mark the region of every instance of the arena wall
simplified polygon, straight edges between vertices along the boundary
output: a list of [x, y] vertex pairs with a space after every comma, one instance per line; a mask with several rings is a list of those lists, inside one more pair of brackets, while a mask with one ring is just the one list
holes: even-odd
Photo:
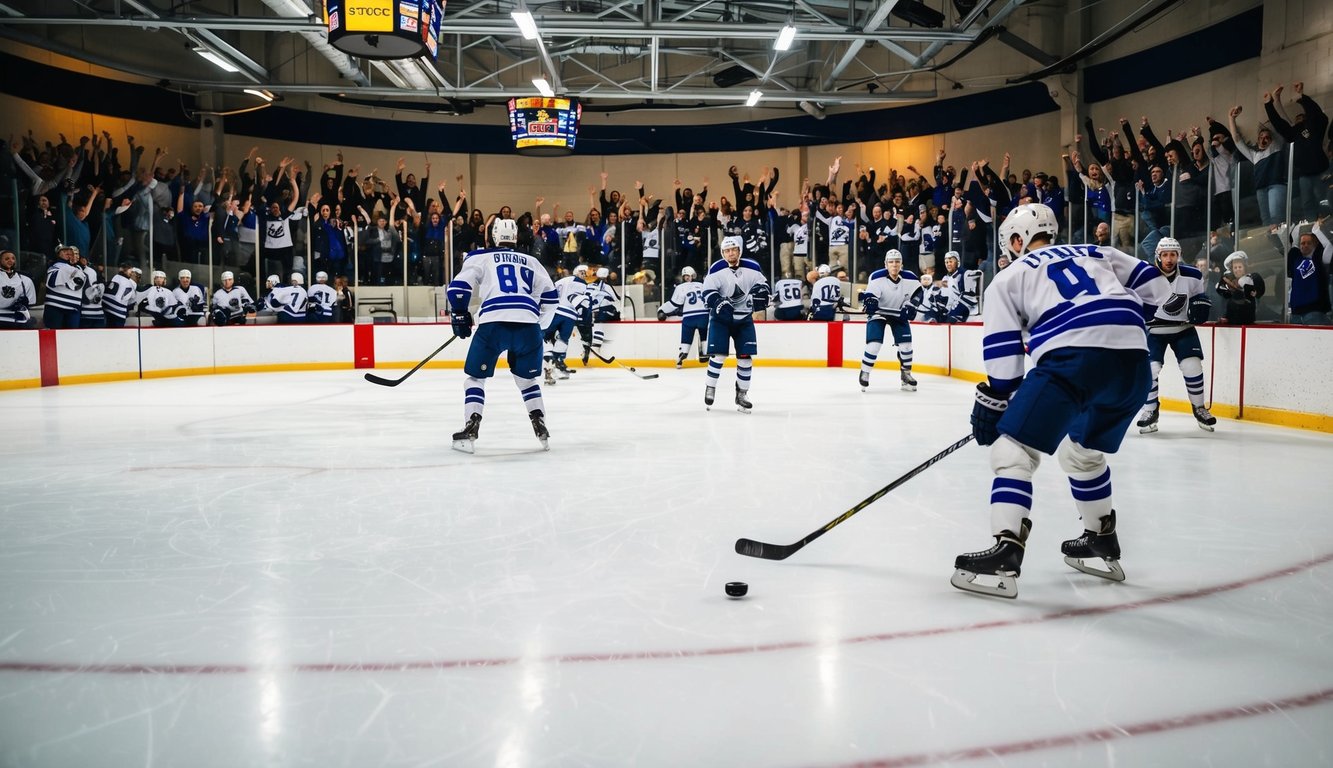
[[[7, 332], [0, 334], [0, 390], [171, 376], [354, 368], [409, 369], [451, 334], [445, 324], [364, 324], [327, 326], [264, 326]], [[1219, 416], [1333, 433], [1333, 391], [1324, 385], [1333, 378], [1333, 330], [1290, 326], [1217, 327], [1200, 327], [1211, 408]], [[864, 322], [760, 323], [758, 366], [858, 368], [864, 340]], [[984, 374], [980, 323], [949, 325], [913, 324], [915, 371], [979, 382]], [[679, 339], [679, 324], [644, 321], [610, 325], [607, 352], [624, 364], [639, 367], [671, 367]], [[1164, 405], [1168, 410], [1188, 411], [1182, 378], [1170, 358], [1160, 382]], [[438, 355], [427, 367], [461, 369], [467, 343], [454, 343]], [[891, 350], [884, 350], [879, 367], [886, 371], [898, 367]]]

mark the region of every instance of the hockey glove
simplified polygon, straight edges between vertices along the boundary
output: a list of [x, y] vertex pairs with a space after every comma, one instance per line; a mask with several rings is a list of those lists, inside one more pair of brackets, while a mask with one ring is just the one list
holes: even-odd
[[910, 304], [904, 304], [900, 310], [900, 316], [903, 321], [911, 321], [915, 319], [917, 315], [917, 306]]
[[734, 323], [736, 319], [732, 305], [728, 302], [719, 302], [713, 310], [714, 321], [724, 327], [731, 327]]
[[874, 317], [879, 312], [879, 303], [877, 297], [870, 295], [862, 295], [862, 310], [869, 319]]
[[82, 290], [86, 282], [86, 278], [81, 272], [72, 276], [69, 281], [70, 286], [76, 290]]
[[15, 311], [21, 312], [25, 310], [29, 307], [29, 300], [26, 293], [20, 293], [15, 300], [13, 304]]
[[660, 309], [657, 309], [657, 321], [667, 321], [667, 314]]
[[764, 283], [759, 283], [752, 288], [751, 293], [753, 304], [753, 310], [756, 312], [761, 312], [766, 310], [769, 304], [771, 296], [771, 292], [769, 286]]
[[582, 339], [586, 342], [591, 341], [593, 334], [593, 316], [591, 307], [584, 307], [580, 322], [578, 323], [577, 328]]
[[557, 332], [553, 324], [543, 331], [543, 341], [546, 343], [554, 343], [557, 337]]
[[974, 405], [971, 417], [972, 433], [978, 443], [983, 446], [990, 445], [999, 438], [998, 423], [1008, 406], [1008, 397], [994, 390], [988, 383], [983, 381], [977, 385]]
[[454, 334], [459, 338], [464, 339], [468, 338], [472, 334], [473, 318], [469, 311], [465, 311], [459, 312], [457, 311], [451, 312], [451, 323]]
[[1201, 294], [1192, 298], [1189, 305], [1188, 314], [1189, 322], [1195, 324], [1207, 323], [1211, 309], [1211, 302], [1206, 296]]

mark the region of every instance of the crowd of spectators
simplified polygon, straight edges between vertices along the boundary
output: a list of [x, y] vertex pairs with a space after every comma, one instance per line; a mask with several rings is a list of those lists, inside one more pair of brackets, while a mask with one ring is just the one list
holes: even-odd
[[[1298, 82], [1294, 102], [1284, 103], [1282, 85], [1263, 95], [1266, 123], [1246, 127], [1241, 105], [1228, 110], [1226, 124], [1208, 117], [1201, 127], [1158, 135], [1145, 117], [1136, 130], [1123, 118], [1116, 131], [1097, 127], [1090, 119], [1053, 172], [1015, 169], [1007, 152], [997, 170], [986, 157], [956, 168], [942, 149], [928, 175], [911, 165], [882, 174], [857, 164], [849, 175], [835, 157], [824, 179], [804, 179], [794, 200], [781, 199], [779, 168], [727, 169], [728, 188], [714, 189], [707, 178], [695, 189], [676, 179], [661, 197], [637, 180], [631, 196], [613, 188], [607, 173], [589, 187], [586, 213], [535, 199], [531, 209], [469, 200], [463, 175], [432, 185], [429, 157], [419, 179], [401, 158], [391, 179], [346, 163], [341, 152], [320, 170], [289, 156], [270, 164], [253, 147], [235, 169], [167, 163], [167, 147], [152, 152], [128, 135], [123, 149], [109, 134], [40, 142], [31, 133], [13, 140], [0, 165], [0, 184], [18, 197], [0, 210], [0, 248], [13, 249], [21, 234], [20, 262], [47, 306], [70, 301], [52, 281], [78, 273], [84, 313], [96, 324], [93, 304], [109, 305], [112, 283], [150, 276], [135, 292], [143, 295], [174, 271], [178, 276], [172, 291], [191, 293], [186, 273], [209, 263], [232, 274], [232, 283], [259, 289], [248, 307], [290, 321], [351, 321], [355, 315], [350, 285], [443, 285], [468, 251], [486, 246], [492, 220], [513, 217], [519, 224], [519, 248], [536, 256], [558, 277], [580, 264], [607, 265], [657, 295], [687, 265], [701, 272], [716, 258], [722, 237], [741, 236], [745, 253], [779, 278], [803, 279], [818, 264], [844, 269], [850, 282], [864, 282], [891, 248], [903, 253], [905, 269], [924, 276], [943, 276], [944, 255], [955, 251], [965, 272], [995, 272], [996, 228], [1010, 210], [1023, 202], [1044, 202], [1065, 225], [1061, 240], [1108, 244], [1150, 260], [1156, 240], [1170, 236], [1181, 242], [1186, 256], [1210, 273], [1223, 322], [1254, 322], [1267, 286], [1255, 263], [1279, 264], [1275, 282], [1285, 286], [1293, 321], [1329, 323], [1329, 119]], [[201, 289], [180, 317], [153, 316], [156, 324], [234, 322], [236, 313], [215, 317]], [[1249, 223], [1266, 229], [1248, 254], [1235, 255]], [[281, 304], [297, 281], [305, 297], [298, 306]], [[330, 312], [319, 285], [338, 295]], [[256, 276], [270, 276], [261, 290]]]

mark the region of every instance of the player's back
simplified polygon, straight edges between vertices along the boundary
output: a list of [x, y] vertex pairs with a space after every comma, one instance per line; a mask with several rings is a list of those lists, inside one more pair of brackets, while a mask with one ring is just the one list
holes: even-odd
[[800, 280], [793, 278], [784, 278], [777, 281], [774, 286], [774, 295], [777, 308], [802, 307], [802, 284]]
[[842, 289], [841, 282], [838, 278], [831, 275], [827, 275], [818, 279], [814, 284], [811, 291], [812, 299], [823, 304], [836, 304], [842, 296]]
[[532, 256], [505, 248], [493, 248], [474, 251], [468, 254], [461, 269], [449, 287], [451, 302], [457, 304], [456, 298], [466, 302], [475, 288], [481, 300], [478, 323], [499, 322], [536, 322], [541, 315], [543, 303], [553, 303], [558, 295], [541, 263]]
[[[1007, 335], [1017, 331], [1024, 334], [1028, 353], [1036, 361], [1049, 350], [1068, 347], [1091, 347], [1113, 349], [1146, 349], [1142, 303], [1156, 304], [1170, 291], [1160, 273], [1153, 267], [1115, 249], [1089, 245], [1064, 245], [1040, 248], [1022, 257], [1000, 272], [986, 291], [986, 347], [999, 343], [1014, 344], [1019, 338]], [[1007, 341], [992, 339], [998, 334], [1004, 335]]]
[[700, 282], [691, 281], [678, 284], [674, 290], [670, 302], [675, 307], [680, 308], [683, 317], [689, 317], [707, 314], [707, 308], [703, 300], [704, 285]]

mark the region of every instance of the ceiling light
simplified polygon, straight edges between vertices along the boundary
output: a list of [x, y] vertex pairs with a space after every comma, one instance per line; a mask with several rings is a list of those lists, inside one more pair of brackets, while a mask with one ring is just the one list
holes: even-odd
[[231, 73], [240, 72], [239, 68], [210, 49], [203, 46], [196, 46], [192, 49], [199, 55], [209, 61], [224, 71]]
[[525, 9], [511, 11], [511, 15], [525, 39], [531, 40], [536, 39], [539, 35], [535, 20], [531, 13]]
[[532, 80], [533, 85], [537, 88], [539, 92], [543, 97], [550, 98], [555, 95], [548, 81], [542, 77], [537, 77]]
[[750, 92], [749, 96], [746, 102], [746, 107], [755, 107], [762, 97], [762, 92], [756, 89]]
[[796, 29], [792, 23], [788, 22], [782, 29], [774, 45], [775, 50], [785, 51], [790, 49], [796, 33]]
[[266, 89], [244, 89], [243, 92], [257, 97], [267, 102], [271, 102], [274, 101], [274, 95]]

